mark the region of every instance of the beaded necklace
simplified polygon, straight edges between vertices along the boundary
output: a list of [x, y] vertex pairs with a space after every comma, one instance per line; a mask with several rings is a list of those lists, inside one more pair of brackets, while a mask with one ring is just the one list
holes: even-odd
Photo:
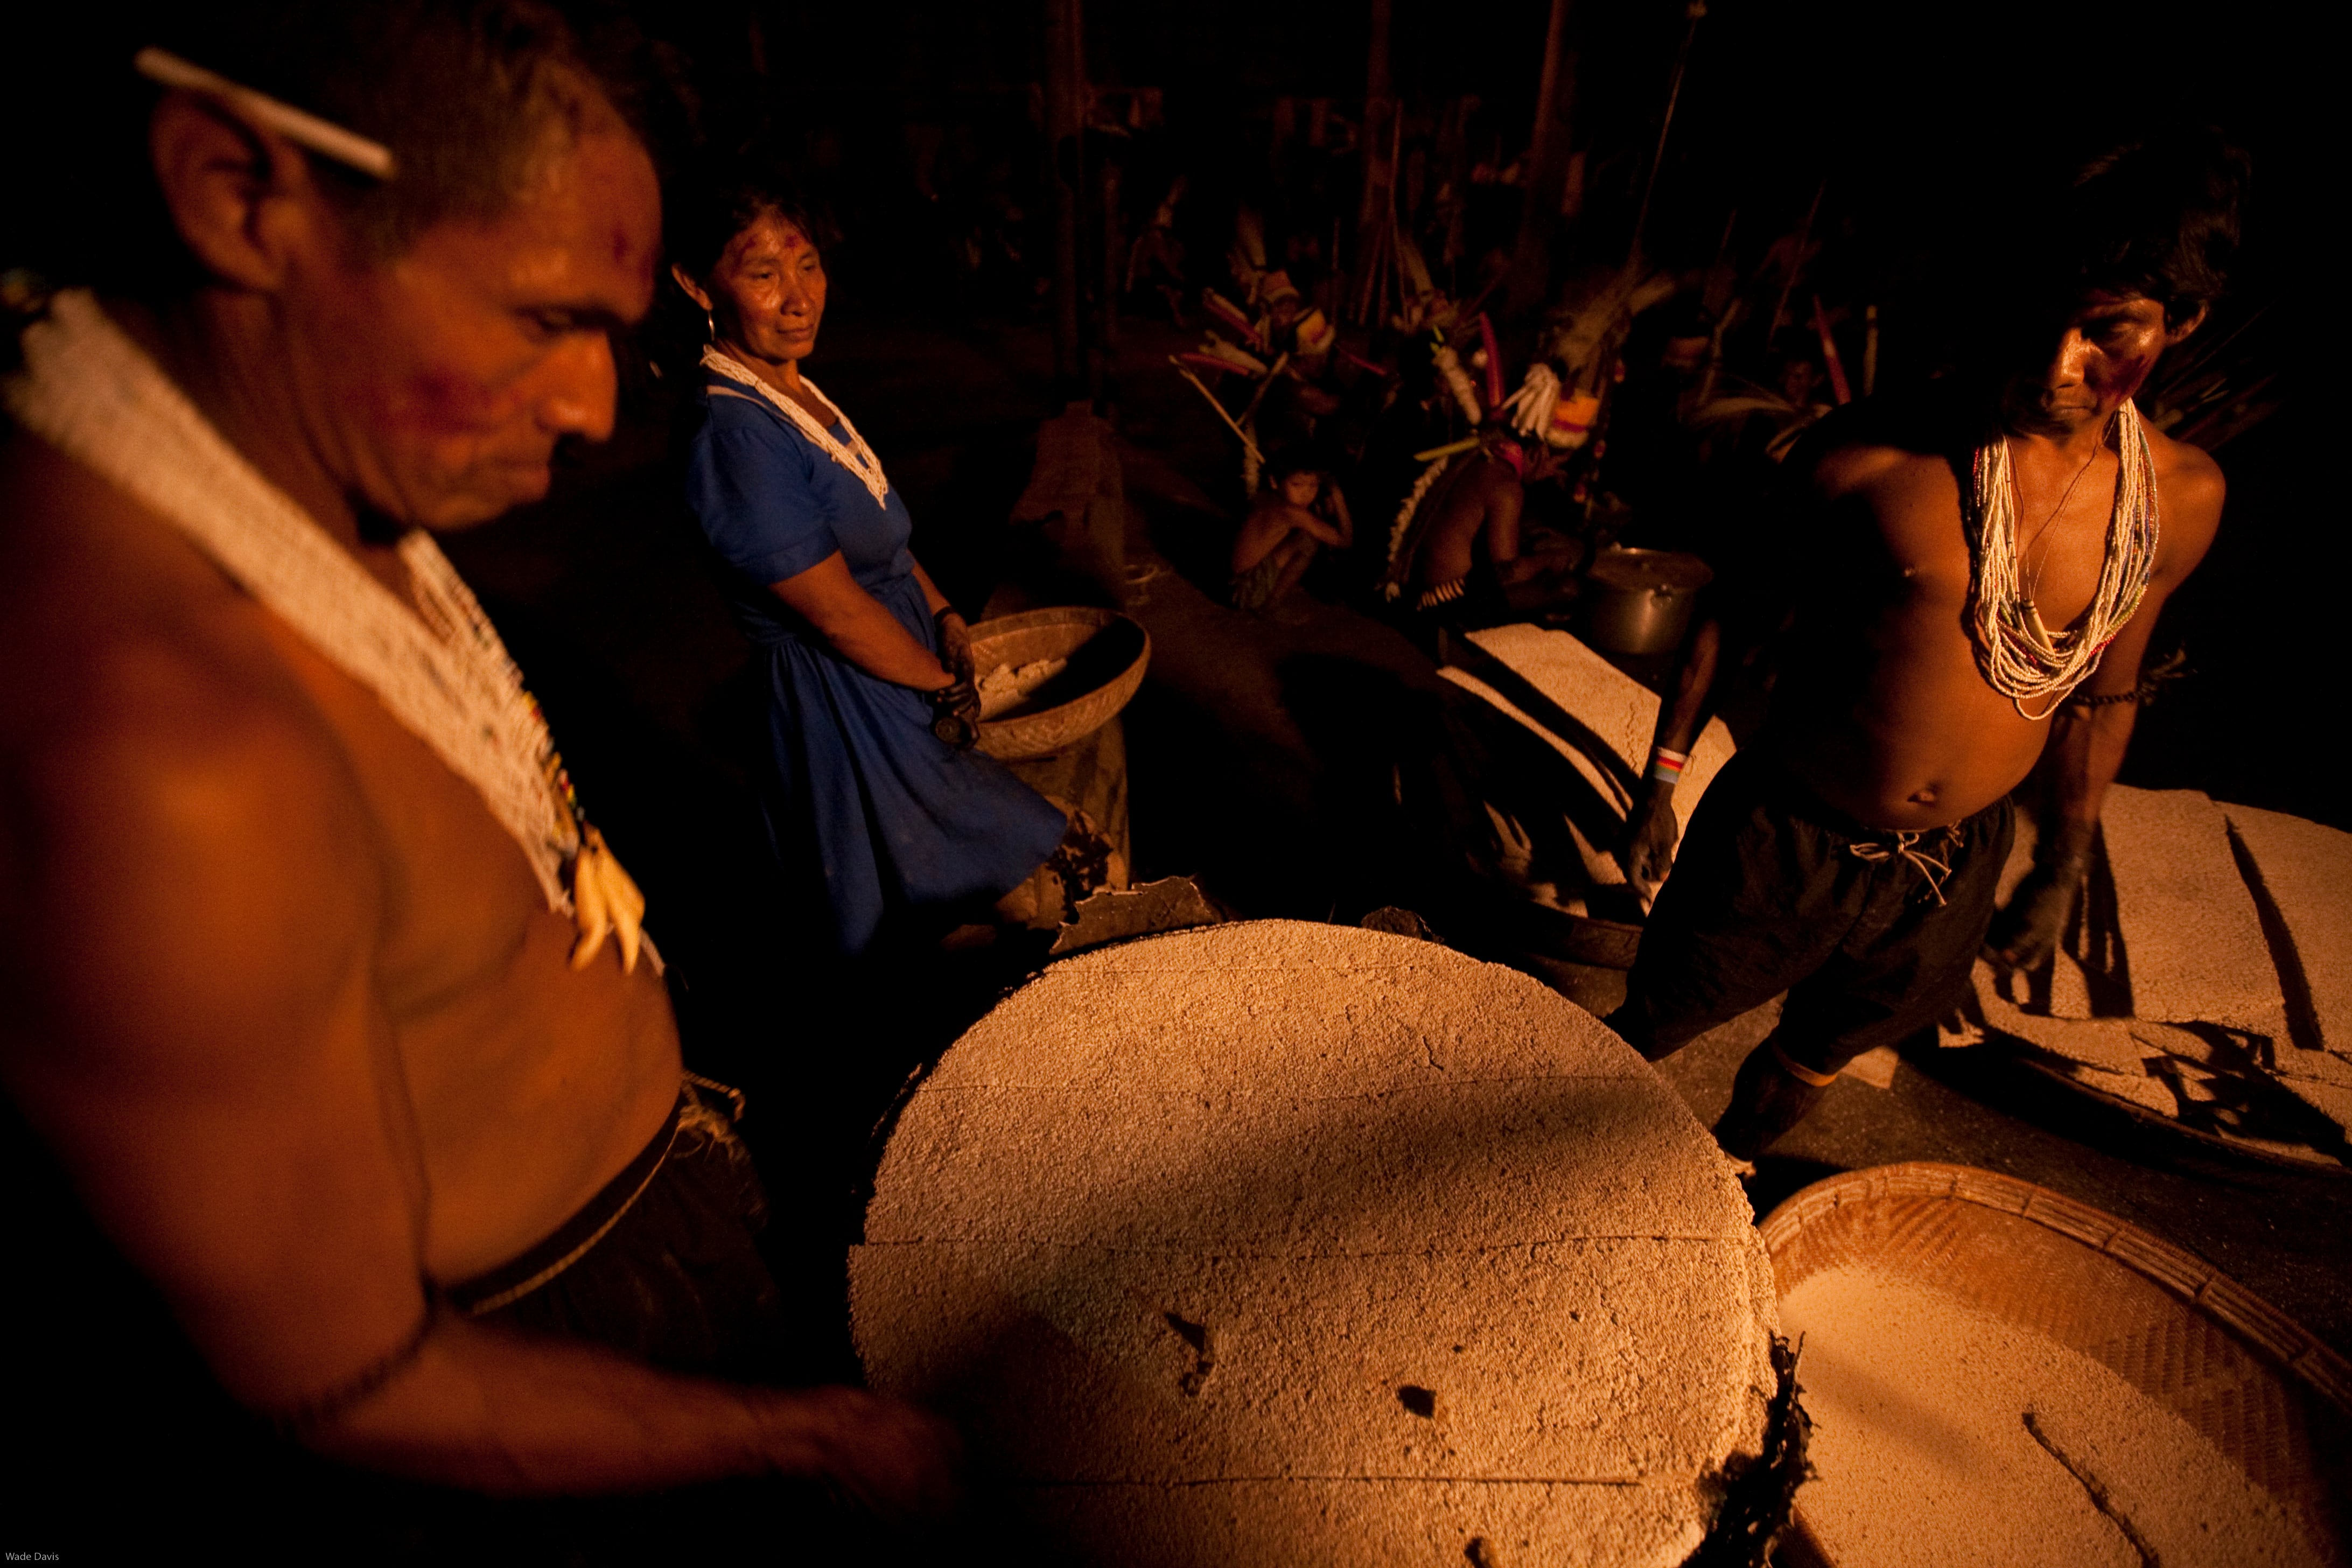
[[582, 931], [574, 964], [591, 958], [608, 931], [618, 935], [625, 966], [635, 967], [644, 900], [582, 811], [541, 714], [487, 615], [426, 531], [409, 530], [395, 547], [411, 582], [413, 604], [393, 593], [244, 458], [83, 289], [56, 295], [46, 318], [23, 332], [24, 369], [5, 383], [7, 409], [25, 426], [175, 525], [226, 574], [338, 668], [374, 693], [389, 712], [474, 788], [530, 862], [550, 909], [572, 917]]
[[[2017, 531], [2018, 497], [2013, 464], [2005, 436], [1988, 442], [1974, 452], [1970, 508], [1974, 546], [1971, 627], [1979, 667], [1986, 680], [2030, 721], [2045, 721], [2080, 683], [2094, 674], [2106, 647], [2138, 609], [2152, 574], [2159, 536], [2158, 497], [2152, 456], [2144, 424], [2133, 402], [2126, 400], [2104, 437], [2119, 453], [2119, 470], [2097, 590], [2081, 619], [2073, 627], [2053, 631], [2042, 621], [2030, 591], [2020, 588]], [[2051, 698], [2042, 713], [2028, 712], [2026, 700]]]

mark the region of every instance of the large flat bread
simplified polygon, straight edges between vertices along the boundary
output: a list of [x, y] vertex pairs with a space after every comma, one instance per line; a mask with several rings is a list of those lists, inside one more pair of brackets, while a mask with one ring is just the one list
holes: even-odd
[[2215, 1024], [2279, 1040], [2285, 1037], [2285, 1019], [2277, 974], [2254, 901], [2236, 863], [2223, 811], [2200, 792], [2156, 791], [2114, 786], [2105, 797], [2100, 822], [2129, 973], [2133, 1016], [2156, 1022]]
[[856, 1341], [875, 1387], [940, 1407], [962, 1425], [987, 1485], [1036, 1533], [1044, 1560], [1168, 1565], [1464, 1561], [1470, 1547], [1510, 1563], [1680, 1563], [1711, 1522], [1711, 1477], [1762, 1443], [1774, 1300], [1767, 1258], [1731, 1169], [1670, 1087], [1598, 1021], [1533, 980], [1424, 942], [1350, 928], [1261, 921], [1147, 939], [1057, 963], [974, 1026], [907, 1103], [891, 1135], [850, 1276]]
[[2318, 1038], [2306, 1043], [2352, 1058], [2352, 833], [2282, 813], [2227, 804], [2220, 807], [2259, 881], [2258, 894], [2273, 908], [2290, 952], [2287, 956], [2308, 999], [2309, 1023]]
[[[1498, 660], [1576, 722], [1588, 735], [1564, 734], [1471, 673], [1449, 667], [1439, 670], [1444, 678], [1480, 697], [1550, 745], [1622, 813], [1630, 805], [1625, 781], [1639, 778], [1648, 764], [1661, 700], [1570, 634], [1526, 623], [1472, 632], [1469, 641]], [[1679, 826], [1686, 829], [1690, 813], [1736, 747], [1721, 720], [1711, 720], [1693, 748], [1674, 801]]]
[[[2352, 834], [2279, 813], [2213, 802], [2195, 791], [2150, 791], [2115, 785], [2105, 795], [2101, 827], [2104, 864], [2092, 868], [2084, 902], [2048, 972], [2004, 978], [1980, 962], [1975, 976], [1975, 1008], [1986, 1026], [2064, 1060], [2074, 1080], [2271, 1154], [2324, 1163], [2341, 1157], [2340, 1128], [2352, 1127]], [[2018, 843], [2001, 879], [2004, 900], [2032, 863], [2032, 822], [2021, 819]]]

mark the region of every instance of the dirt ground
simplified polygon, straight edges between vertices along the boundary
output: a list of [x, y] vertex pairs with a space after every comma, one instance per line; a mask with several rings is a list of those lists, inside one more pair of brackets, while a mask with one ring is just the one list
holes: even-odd
[[[493, 611], [548, 711], [584, 801], [650, 895], [652, 925], [675, 963], [692, 1065], [751, 1090], [753, 1137], [794, 1245], [820, 1260], [853, 1234], [867, 1133], [901, 1081], [1041, 960], [1026, 947], [842, 967], [820, 962], [788, 917], [746, 767], [760, 695], [667, 466], [670, 417], [658, 398], [635, 400], [614, 443], [582, 456], [548, 502], [457, 541], [450, 552]], [[1244, 618], [1213, 601], [1239, 493], [1234, 441], [1163, 361], [1186, 338], [1165, 325], [1127, 322], [1109, 405], [1128, 486], [1129, 560], [1146, 575], [1129, 603], [1154, 639], [1151, 676], [1126, 715], [1137, 878], [1192, 873], [1237, 914], [1345, 921], [1415, 896], [1424, 846], [1403, 841], [1391, 784], [1401, 719], [1439, 684], [1424, 654], [1377, 621], [1308, 596], [1278, 619]], [[2257, 1166], [2204, 1151], [2007, 1069], [1987, 1052], [1927, 1047], [1907, 1056], [1885, 1090], [1848, 1079], [1768, 1159], [1750, 1188], [1759, 1214], [1806, 1183], [1838, 1171], [1904, 1159], [1954, 1161], [2013, 1174], [2102, 1207], [2202, 1256], [2352, 1353], [2352, 1180]], [[1034, 460], [1036, 425], [1057, 412], [1042, 329], [940, 324], [859, 313], [838, 309], [810, 374], [855, 416], [910, 502], [918, 556], [970, 616], [1036, 547], [1007, 524]], [[2245, 706], [2210, 689], [2149, 729], [2150, 781], [2231, 794], [2231, 748], [2195, 726]], [[1769, 1024], [1759, 1014], [1693, 1044], [1663, 1068], [1704, 1121], [1720, 1111], [1739, 1057]], [[812, 1332], [841, 1372], [837, 1287], [822, 1261], [806, 1284]], [[2195, 614], [2220, 625], [2227, 578]], [[2337, 814], [2300, 800], [2259, 802], [2331, 819]], [[1360, 532], [1383, 535], [1388, 519], [1358, 512]], [[2189, 776], [2200, 753], [2216, 759], [2210, 780]], [[2213, 571], [2247, 572], [2219, 551]]]

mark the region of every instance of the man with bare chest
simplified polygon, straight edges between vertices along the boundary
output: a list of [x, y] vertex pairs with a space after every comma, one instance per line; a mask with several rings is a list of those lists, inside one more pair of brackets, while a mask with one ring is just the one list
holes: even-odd
[[[1926, 1028], [1955, 1003], [1994, 916], [1995, 887], [2012, 839], [2010, 795], [2051, 751], [2061, 823], [2003, 918], [2002, 956], [2021, 964], [2047, 955], [2130, 733], [2142, 656], [2163, 604], [2202, 559], [2219, 523], [2224, 482], [2211, 458], [2150, 428], [2133, 402], [2163, 353], [2201, 324], [2236, 239], [2234, 173], [2203, 147], [2147, 144], [2108, 155], [2077, 180], [2035, 239], [2047, 249], [1996, 342], [2000, 361], [1967, 391], [1883, 414], [1863, 405], [1809, 468], [1810, 524], [1788, 569], [1801, 580], [1766, 729], [1711, 785], [1654, 907], [1615, 1027], [1653, 1059], [1786, 990], [1780, 1023], [1743, 1065], [1717, 1138], [1734, 1157], [1750, 1160], [1805, 1114], [1852, 1057]], [[1670, 794], [1707, 709], [1706, 679], [1692, 679], [1664, 712], [1631, 839], [1635, 880], [1654, 879], [1673, 847]], [[1700, 659], [1715, 663], [1715, 639], [1700, 637]]]
[[1559, 475], [1559, 457], [1540, 439], [1522, 437], [1499, 422], [1482, 432], [1479, 447], [1454, 459], [1420, 500], [1386, 577], [1424, 622], [1476, 628], [1510, 619], [1514, 608], [1540, 601], [1540, 580], [1565, 570], [1567, 558], [1525, 549], [1524, 526], [1528, 488]]
[[[760, 1386], [777, 1361], [776, 1290], [751, 1241], [761, 1201], [719, 1094], [682, 1081], [679, 1040], [634, 887], [577, 810], [542, 723], [480, 611], [430, 540], [543, 495], [556, 441], [609, 435], [616, 394], [609, 331], [643, 314], [653, 289], [659, 201], [647, 153], [562, 16], [530, 0], [477, 5], [383, 0], [340, 8], [201, 7], [170, 53], [144, 51], [152, 188], [184, 257], [124, 256], [97, 293], [68, 289], [24, 332], [0, 473], [0, 1079], [22, 1131], [228, 1400], [294, 1447], [358, 1468], [509, 1497], [646, 1490], [732, 1477], [805, 1477], [887, 1509], [926, 1505], [941, 1487], [950, 1439], [928, 1417], [854, 1391]], [[12, 1530], [73, 1493], [163, 1484], [134, 1458], [154, 1413], [106, 1355], [57, 1368], [12, 1334], [9, 1407], [42, 1411], [52, 1487], [27, 1494]], [[59, 1542], [134, 1521], [82, 1515]], [[16, 1253], [20, 1282], [64, 1265]]]

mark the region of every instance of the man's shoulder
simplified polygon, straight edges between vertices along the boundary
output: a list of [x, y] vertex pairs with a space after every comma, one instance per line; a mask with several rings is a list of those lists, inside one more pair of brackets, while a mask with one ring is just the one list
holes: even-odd
[[19, 689], [0, 724], [0, 750], [13, 773], [67, 772], [89, 787], [102, 774], [114, 775], [109, 793], [174, 794], [198, 779], [210, 779], [206, 793], [220, 804], [243, 792], [267, 798], [303, 777], [332, 780], [341, 768], [331, 735], [289, 678], [272, 679], [260, 649], [198, 623], [106, 628], [78, 637], [66, 632], [48, 648], [28, 649], [16, 637], [0, 645], [0, 680]]
[[2166, 522], [2178, 524], [2192, 532], [2210, 532], [2218, 523], [2226, 492], [2226, 480], [2221, 464], [2203, 449], [2151, 429], [2147, 435]]
[[1443, 500], [1446, 510], [1453, 513], [1478, 515], [1507, 485], [1516, 483], [1516, 476], [1505, 464], [1480, 452], [1469, 455], [1459, 467], [1444, 475]]
[[171, 858], [205, 843], [230, 847], [257, 868], [294, 859], [338, 859], [297, 821], [347, 820], [354, 845], [367, 844], [362, 798], [333, 735], [272, 643], [265, 613], [173, 533], [118, 493], [83, 485], [37, 452], [10, 451], [0, 462], [0, 507], [21, 500], [27, 479], [50, 481], [41, 500], [10, 507], [0, 613], [0, 773], [7, 782], [0, 827], [7, 858], [98, 855], [110, 879], [184, 874]]
[[1906, 395], [1867, 400], [1838, 409], [1820, 421], [1790, 454], [1786, 468], [1823, 500], [1835, 500], [1890, 482], [1938, 482], [1968, 451], [1967, 423], [1951, 391], [1934, 384]]
[[1520, 489], [1522, 484], [1518, 470], [1504, 458], [1493, 452], [1481, 452], [1472, 467], [1472, 477], [1485, 491], [1493, 492]]
[[27, 651], [13, 637], [0, 651], [0, 683], [19, 688], [0, 721], [0, 768], [14, 779], [17, 822], [8, 828], [56, 846], [99, 835], [112, 840], [180, 840], [209, 836], [262, 840], [241, 847], [267, 863], [317, 847], [316, 836], [297, 830], [297, 823], [326, 816], [346, 818], [355, 845], [368, 842], [362, 800], [334, 736], [287, 674], [266, 668], [267, 653], [211, 628], [184, 625], [113, 629], [67, 640], [46, 653]]
[[1839, 500], [1892, 484], [1906, 485], [1925, 480], [1934, 475], [1949, 471], [1943, 458], [1893, 445], [1866, 441], [1853, 441], [1827, 447], [1815, 455], [1805, 476], [1813, 493], [1822, 500]]

